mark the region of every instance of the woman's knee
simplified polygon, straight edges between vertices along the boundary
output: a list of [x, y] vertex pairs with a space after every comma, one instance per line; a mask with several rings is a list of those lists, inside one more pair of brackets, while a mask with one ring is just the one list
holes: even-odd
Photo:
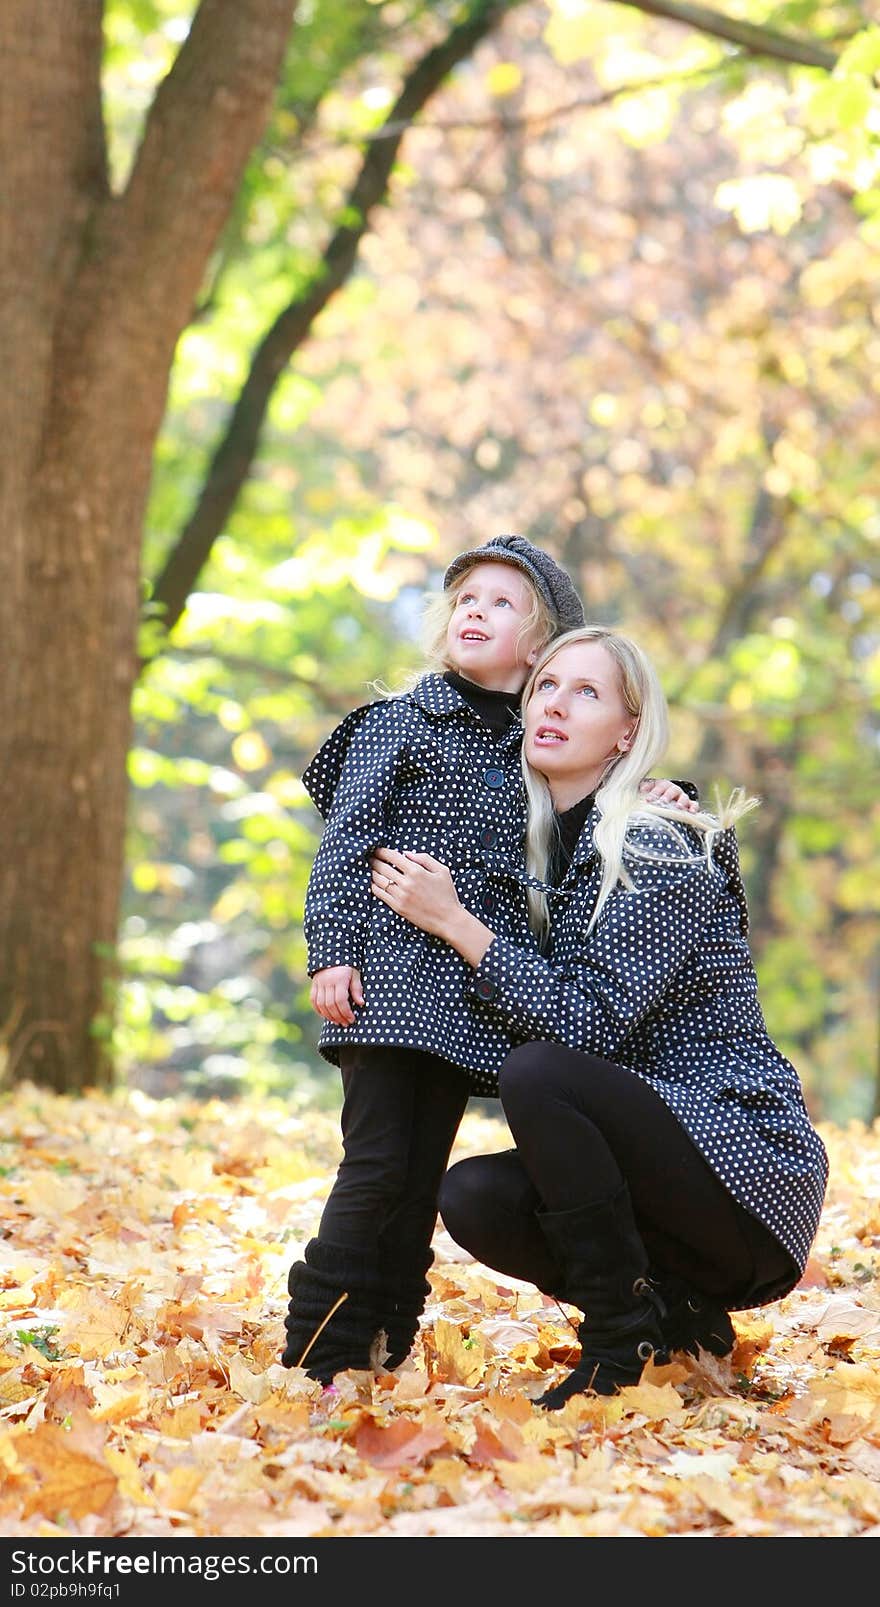
[[482, 1157], [473, 1157], [455, 1163], [446, 1172], [441, 1182], [438, 1199], [439, 1213], [446, 1229], [457, 1242], [462, 1242], [460, 1234], [467, 1234], [474, 1224], [479, 1222], [486, 1203], [491, 1200]]
[[502, 1107], [508, 1117], [526, 1116], [546, 1087], [546, 1076], [548, 1060], [558, 1046], [544, 1042], [536, 1041], [517, 1046], [506, 1058], [499, 1071], [499, 1090]]

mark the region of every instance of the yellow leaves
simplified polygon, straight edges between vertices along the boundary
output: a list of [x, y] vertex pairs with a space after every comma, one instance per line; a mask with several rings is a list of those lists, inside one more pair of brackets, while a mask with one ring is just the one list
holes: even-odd
[[802, 200], [798, 187], [793, 180], [785, 175], [765, 172], [738, 179], [727, 180], [718, 186], [715, 196], [716, 205], [723, 211], [733, 214], [743, 232], [748, 234], [769, 230], [780, 235], [788, 234], [802, 216]]
[[[639, 1384], [610, 1399], [576, 1395], [561, 1412], [545, 1413], [532, 1400], [578, 1359], [568, 1308], [471, 1262], [438, 1229], [430, 1298], [412, 1356], [395, 1374], [340, 1373], [329, 1390], [279, 1363], [288, 1266], [314, 1231], [339, 1146], [336, 1119], [257, 1106], [170, 1107], [138, 1098], [77, 1101], [74, 1114], [39, 1095], [47, 1129], [69, 1123], [101, 1170], [77, 1213], [75, 1242], [68, 1213], [10, 1220], [7, 1278], [34, 1299], [0, 1352], [0, 1497], [4, 1521], [25, 1534], [63, 1523], [66, 1532], [150, 1535], [170, 1524], [182, 1535], [272, 1535], [282, 1523], [302, 1534], [523, 1534], [550, 1536], [704, 1534], [862, 1534], [880, 1521], [877, 1246], [880, 1131], [862, 1125], [827, 1132], [833, 1179], [822, 1233], [801, 1286], [777, 1306], [737, 1314], [734, 1356], [648, 1365]], [[467, 1116], [457, 1153], [499, 1148], [498, 1124]], [[144, 1270], [128, 1271], [133, 1247]]]
[[272, 754], [259, 731], [249, 730], [235, 737], [231, 744], [231, 751], [233, 759], [238, 768], [247, 772], [263, 769], [272, 762]]
[[831, 1445], [844, 1446], [859, 1438], [874, 1439], [880, 1431], [880, 1373], [875, 1365], [852, 1365], [840, 1362], [831, 1375], [824, 1378], [811, 1380], [806, 1396], [792, 1403], [790, 1409], [792, 1417], [812, 1425], [819, 1425]]
[[620, 1402], [624, 1414], [637, 1413], [653, 1423], [669, 1422], [682, 1423], [687, 1419], [687, 1410], [677, 1389], [670, 1383], [658, 1384], [644, 1377], [639, 1384], [621, 1391]]
[[470, 1386], [478, 1382], [485, 1372], [486, 1362], [486, 1345], [479, 1335], [464, 1336], [459, 1325], [438, 1318], [434, 1325], [434, 1343], [436, 1350], [438, 1371], [445, 1380]]
[[57, 1301], [59, 1311], [66, 1314], [59, 1326], [58, 1342], [84, 1358], [104, 1358], [119, 1349], [131, 1322], [131, 1313], [117, 1304], [86, 1288], [79, 1286], [61, 1293]]
[[17, 1405], [25, 1401], [31, 1401], [34, 1397], [34, 1387], [32, 1382], [25, 1382], [21, 1369], [14, 1369], [5, 1373], [0, 1379], [0, 1410]]
[[35, 1474], [39, 1484], [24, 1503], [24, 1516], [42, 1511], [55, 1518], [66, 1517], [77, 1520], [93, 1514], [103, 1514], [115, 1497], [118, 1480], [103, 1453], [103, 1435], [97, 1431], [83, 1411], [76, 1411], [70, 1429], [46, 1423], [37, 1427], [27, 1439], [18, 1441], [17, 1452], [21, 1462]]
[[521, 87], [523, 75], [519, 66], [512, 62], [497, 62], [491, 66], [485, 76], [486, 88], [491, 95], [500, 98], [513, 94]]
[[240, 1354], [236, 1353], [228, 1360], [229, 1388], [244, 1400], [257, 1405], [265, 1401], [273, 1392], [272, 1386], [265, 1374], [255, 1373], [250, 1370]]
[[155, 1428], [158, 1434], [177, 1439], [188, 1441], [202, 1430], [206, 1410], [200, 1402], [188, 1402], [161, 1416], [155, 1421]]
[[19, 1199], [34, 1216], [58, 1217], [64, 1212], [74, 1211], [83, 1201], [87, 1193], [87, 1185], [81, 1178], [54, 1171], [39, 1170], [22, 1178], [16, 1190]]
[[611, 426], [617, 419], [619, 408], [619, 403], [617, 398], [611, 394], [604, 392], [599, 392], [591, 398], [589, 405], [589, 414], [594, 422], [605, 427]]
[[643, 148], [664, 140], [669, 134], [678, 105], [678, 92], [674, 89], [659, 86], [634, 94], [621, 97], [615, 107], [614, 120], [621, 135], [628, 145], [638, 148]]

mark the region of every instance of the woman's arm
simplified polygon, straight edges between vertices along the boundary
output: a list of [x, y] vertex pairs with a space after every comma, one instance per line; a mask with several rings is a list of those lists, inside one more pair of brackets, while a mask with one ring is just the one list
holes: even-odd
[[[669, 857], [629, 863], [638, 891], [613, 893], [594, 931], [586, 933], [594, 894], [584, 886], [582, 903], [554, 913], [554, 948], [558, 954], [563, 937], [569, 950], [558, 964], [494, 935], [472, 916], [462, 921], [455, 911], [456, 894], [444, 866], [426, 856], [394, 856], [378, 875], [383, 882], [386, 869], [393, 885], [384, 893], [373, 876], [374, 891], [400, 913], [451, 944], [474, 968], [472, 996], [493, 1011], [520, 1040], [545, 1039], [612, 1058], [638, 1021], [663, 997], [674, 977], [705, 932], [727, 885], [725, 873], [702, 854], [684, 862], [669, 853], [669, 837], [650, 827], [640, 835]], [[421, 861], [419, 879], [405, 862], [412, 857]]]
[[384, 847], [376, 851], [371, 860], [371, 891], [386, 905], [421, 929], [444, 940], [476, 970], [494, 938], [494, 933], [460, 904], [449, 868], [426, 853], [401, 853]]

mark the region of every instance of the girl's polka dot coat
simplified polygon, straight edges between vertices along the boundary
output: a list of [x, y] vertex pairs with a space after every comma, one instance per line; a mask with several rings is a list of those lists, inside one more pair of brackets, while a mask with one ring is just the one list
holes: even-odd
[[599, 889], [599, 865], [592, 836], [599, 814], [594, 806], [586, 821], [569, 871], [551, 898], [552, 934], [546, 955], [530, 954], [499, 934], [472, 976], [472, 992], [519, 1041], [554, 1041], [613, 1060], [647, 1081], [665, 1101], [731, 1194], [782, 1242], [802, 1273], [820, 1220], [828, 1174], [827, 1153], [808, 1116], [799, 1076], [767, 1034], [747, 939], [748, 917], [734, 830], [717, 834], [709, 862], [697, 832], [684, 828], [694, 856], [685, 858], [666, 830], [645, 816], [633, 823], [629, 837], [652, 858], [626, 857], [637, 890], [613, 892], [591, 934], [585, 932]]
[[350, 1028], [324, 1022], [319, 1042], [321, 1055], [338, 1065], [341, 1044], [395, 1045], [432, 1052], [468, 1071], [473, 1095], [498, 1095], [497, 1070], [511, 1046], [510, 1032], [471, 990], [472, 970], [449, 946], [412, 926], [370, 894], [369, 857], [377, 846], [427, 852], [450, 866], [462, 905], [516, 945], [536, 948], [526, 921], [525, 903], [509, 873], [522, 863], [525, 818], [520, 765], [521, 725], [517, 722], [499, 740], [442, 675], [424, 675], [412, 691], [360, 707], [343, 720], [304, 771], [303, 782], [326, 823], [307, 889], [304, 918], [309, 974], [336, 964], [360, 968], [366, 998]]

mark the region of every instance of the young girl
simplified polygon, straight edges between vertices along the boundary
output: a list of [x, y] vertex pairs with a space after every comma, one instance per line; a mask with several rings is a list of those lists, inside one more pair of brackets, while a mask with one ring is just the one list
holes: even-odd
[[[425, 1302], [439, 1187], [469, 1095], [497, 1096], [497, 1070], [511, 1047], [508, 1032], [469, 992], [470, 968], [460, 956], [371, 897], [369, 859], [376, 846], [421, 850], [451, 866], [462, 907], [491, 922], [516, 944], [533, 946], [524, 899], [511, 896], [510, 867], [520, 861], [525, 820], [520, 757], [519, 695], [540, 650], [559, 633], [583, 624], [583, 605], [566, 571], [520, 535], [503, 535], [456, 557], [446, 572], [431, 657], [442, 669], [422, 676], [410, 691], [358, 708], [343, 721], [308, 766], [302, 779], [327, 823], [307, 888], [304, 922], [313, 1007], [324, 1019], [319, 1051], [342, 1072], [342, 1160], [316, 1235], [290, 1270], [284, 1366], [304, 1365], [309, 1376], [327, 1382], [344, 1368], [397, 1367], [410, 1350]], [[645, 783], [646, 792], [688, 802], [676, 783]]]

